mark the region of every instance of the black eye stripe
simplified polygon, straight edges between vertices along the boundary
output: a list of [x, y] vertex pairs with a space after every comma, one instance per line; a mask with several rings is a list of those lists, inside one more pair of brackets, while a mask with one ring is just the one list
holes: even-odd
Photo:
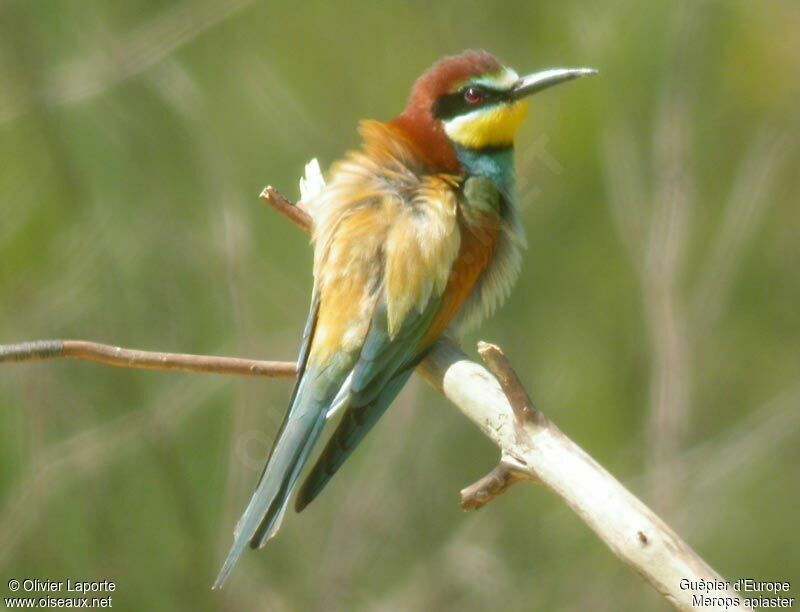
[[[434, 103], [432, 111], [435, 118], [439, 120], [447, 120], [485, 106], [509, 99], [508, 92], [504, 92], [473, 84], [474, 85], [467, 85], [455, 92], [442, 96]], [[465, 100], [465, 95], [468, 89], [477, 90], [483, 98], [479, 103], [470, 103]]]

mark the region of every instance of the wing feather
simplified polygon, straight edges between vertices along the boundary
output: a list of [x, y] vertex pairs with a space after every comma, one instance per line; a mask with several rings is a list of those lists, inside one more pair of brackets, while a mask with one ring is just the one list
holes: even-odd
[[[300, 511], [315, 498], [389, 406], [429, 347], [447, 327], [471, 292], [491, 258], [499, 226], [499, 218], [490, 211], [468, 227], [458, 222], [456, 193], [450, 184], [428, 182], [404, 215], [395, 219], [384, 250], [385, 283], [358, 360], [353, 370], [344, 416], [299, 491], [295, 508]], [[447, 222], [451, 223], [455, 235], [447, 233]]]

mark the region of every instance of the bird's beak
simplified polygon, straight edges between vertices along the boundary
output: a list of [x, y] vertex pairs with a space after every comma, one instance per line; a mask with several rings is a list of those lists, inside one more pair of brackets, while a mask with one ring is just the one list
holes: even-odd
[[515, 100], [528, 96], [545, 89], [558, 84], [581, 77], [599, 73], [596, 69], [588, 68], [572, 68], [570, 69], [552, 69], [539, 72], [523, 77], [514, 85], [511, 91], [511, 98]]

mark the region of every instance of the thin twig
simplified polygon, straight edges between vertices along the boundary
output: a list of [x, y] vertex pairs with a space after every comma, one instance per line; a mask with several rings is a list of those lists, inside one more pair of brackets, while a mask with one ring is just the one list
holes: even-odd
[[520, 470], [516, 462], [506, 459], [501, 459], [497, 466], [489, 473], [471, 485], [461, 490], [461, 505], [464, 510], [475, 510], [480, 508], [502, 494], [514, 484], [525, 481], [537, 481], [529, 474]]
[[46, 340], [0, 346], [0, 363], [34, 361], [58, 359], [72, 359], [98, 362], [116, 367], [166, 371], [175, 371], [286, 379], [296, 378], [296, 364], [292, 362], [268, 361], [216, 356], [161, 352], [155, 352], [124, 348], [93, 342], [74, 340]]
[[262, 191], [259, 197], [264, 202], [271, 206], [280, 214], [289, 220], [297, 227], [308, 234], [311, 232], [312, 224], [312, 217], [300, 206], [294, 204], [271, 186], [267, 186]]

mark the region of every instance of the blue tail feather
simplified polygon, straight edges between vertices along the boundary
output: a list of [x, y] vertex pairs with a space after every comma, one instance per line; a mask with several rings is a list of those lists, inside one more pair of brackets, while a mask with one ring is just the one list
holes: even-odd
[[302, 382], [294, 402], [287, 415], [255, 491], [234, 532], [234, 541], [224, 564], [212, 588], [221, 588], [244, 550], [248, 544], [253, 548], [260, 547], [277, 532], [289, 501], [304, 465], [307, 461], [315, 444], [321, 433], [326, 419], [327, 403], [313, 399], [313, 393], [309, 393]]

